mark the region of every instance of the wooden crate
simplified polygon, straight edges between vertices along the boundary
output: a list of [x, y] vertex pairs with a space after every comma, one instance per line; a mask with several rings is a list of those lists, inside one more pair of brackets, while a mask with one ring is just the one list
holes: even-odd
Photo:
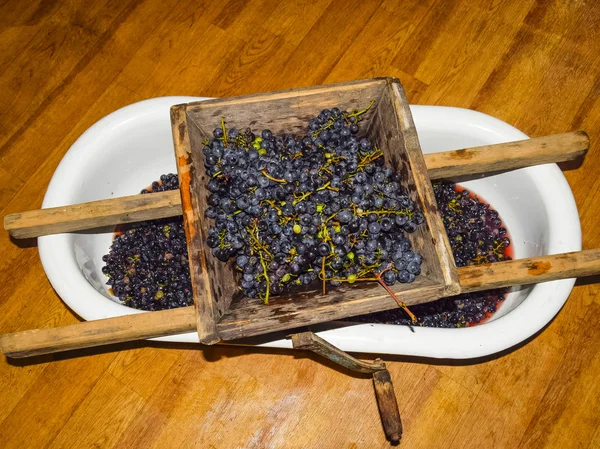
[[207, 206], [207, 176], [203, 164], [202, 143], [212, 137], [212, 132], [224, 116], [228, 127], [250, 127], [255, 131], [267, 128], [276, 133], [303, 133], [309, 119], [325, 108], [339, 107], [346, 110], [363, 109], [374, 99], [376, 104], [365, 116], [360, 128], [384, 152], [386, 164], [402, 175], [404, 186], [425, 216], [425, 223], [409, 236], [414, 250], [423, 256], [422, 272], [412, 284], [398, 284], [392, 287], [397, 296], [409, 305], [428, 301], [459, 293], [459, 287], [456, 269], [434, 196], [408, 104], [400, 82], [393, 78], [381, 78], [285, 91], [183, 104], [171, 107], [171, 116], [178, 170], [180, 179], [183, 215], [186, 229], [198, 331], [201, 341], [207, 344], [266, 333], [373, 312], [396, 308], [397, 304], [378, 283], [365, 282], [329, 289], [328, 294], [322, 295], [319, 288], [271, 298], [267, 306], [261, 300], [242, 297], [236, 286], [236, 273], [231, 262], [226, 264], [216, 259], [204, 243], [212, 220], [206, 219], [203, 214]]

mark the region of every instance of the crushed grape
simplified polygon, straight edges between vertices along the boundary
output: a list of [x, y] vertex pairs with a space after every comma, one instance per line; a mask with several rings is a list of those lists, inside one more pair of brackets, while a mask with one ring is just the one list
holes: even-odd
[[[102, 271], [108, 278], [107, 284], [111, 287], [112, 293], [120, 299], [122, 303], [130, 307], [143, 310], [158, 310], [193, 305], [193, 299], [188, 260], [186, 240], [182, 217], [171, 218], [141, 222], [132, 227], [118, 229], [108, 254], [102, 257], [106, 265], [102, 267]], [[142, 190], [142, 194], [178, 189], [179, 185], [177, 175], [161, 175], [160, 181], [154, 181], [149, 188]]]

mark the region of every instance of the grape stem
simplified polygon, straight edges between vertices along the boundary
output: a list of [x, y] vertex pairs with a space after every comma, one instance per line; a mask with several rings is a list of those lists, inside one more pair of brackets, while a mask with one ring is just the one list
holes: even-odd
[[355, 212], [355, 215], [360, 216], [367, 216], [371, 214], [382, 215], [390, 215], [394, 214], [406, 216], [411, 220], [414, 213], [407, 208], [396, 210], [374, 210], [362, 212]]
[[225, 123], [225, 119], [223, 116], [221, 122], [221, 126], [223, 133], [223, 139], [224, 147], [228, 147], [227, 135]]
[[375, 100], [371, 100], [370, 104], [363, 110], [359, 111], [356, 111], [350, 114], [348, 114], [346, 118], [353, 117], [358, 117], [362, 115], [368, 111], [375, 103]]
[[326, 258], [324, 255], [322, 258], [322, 265], [321, 269], [322, 277], [322, 295], [325, 295], [326, 293], [326, 285], [325, 266], [325, 262]]
[[392, 264], [388, 264], [388, 266], [380, 272], [375, 274], [377, 280], [384, 288], [388, 293], [397, 303], [409, 316], [413, 323], [417, 323], [417, 319], [413, 313], [409, 309], [407, 305], [397, 297], [391, 289], [387, 286], [382, 278], [382, 276], [384, 273], [392, 268]]
[[264, 304], [268, 304], [269, 299], [270, 285], [270, 281], [267, 270], [267, 267], [264, 261], [262, 251], [259, 251], [259, 253], [260, 261], [264, 271], [264, 275], [266, 283], [266, 287], [265, 296], [263, 300]]
[[371, 162], [372, 162], [380, 157], [384, 154], [382, 150], [375, 148], [376, 151], [372, 153], [365, 156], [359, 163], [357, 167], [357, 169], [361, 169]]
[[267, 178], [275, 182], [282, 183], [287, 183], [287, 181], [280, 179], [279, 179], [272, 177], [267, 173], [266, 169], [263, 169], [261, 173]]
[[[263, 252], [267, 254], [272, 259], [273, 257], [264, 243], [260, 241], [259, 231], [257, 224], [258, 219], [254, 219], [251, 226], [247, 229], [250, 237], [253, 242], [251, 245], [252, 253], [258, 253], [260, 262], [262, 266], [263, 270], [263, 277], [265, 278], [266, 286], [265, 296], [266, 297], [262, 298], [264, 303], [268, 304], [270, 289], [270, 281], [268, 273], [267, 264], [265, 263], [265, 259], [263, 255]], [[261, 275], [257, 274], [257, 279]]]
[[282, 212], [280, 208], [276, 205], [274, 200], [264, 200], [264, 202], [268, 204], [275, 209], [278, 213], [279, 216]]
[[310, 192], [303, 193], [302, 196], [296, 199], [292, 202], [293, 207], [294, 206], [299, 203], [305, 199], [313, 193], [312, 191], [308, 191]]

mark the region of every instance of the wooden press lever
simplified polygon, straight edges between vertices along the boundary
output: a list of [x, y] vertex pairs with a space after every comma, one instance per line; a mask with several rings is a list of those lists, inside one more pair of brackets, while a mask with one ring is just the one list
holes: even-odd
[[351, 356], [313, 333], [309, 331], [290, 335], [294, 349], [309, 350], [331, 361], [357, 373], [372, 374], [375, 393], [382, 423], [387, 439], [393, 443], [399, 442], [402, 435], [402, 424], [396, 397], [390, 375], [384, 363], [378, 359], [372, 362], [362, 361]]
[[[31, 238], [45, 235], [91, 229], [106, 226], [182, 215], [180, 192], [175, 190], [150, 194], [128, 196], [73, 205], [15, 213], [4, 217], [4, 228], [15, 238]], [[469, 176], [509, 170], [540, 164], [577, 160], [585, 155], [589, 146], [589, 139], [584, 130], [518, 141], [424, 155], [429, 177], [433, 180], [452, 177]]]
[[[196, 331], [196, 318], [194, 306], [135, 314], [84, 322], [56, 328], [46, 328], [27, 330], [0, 336], [0, 352], [11, 358], [21, 358], [104, 345], [192, 332]], [[510, 286], [524, 285], [560, 279], [600, 275], [600, 248], [583, 251], [522, 259], [458, 268], [461, 292], [466, 293]], [[218, 323], [217, 328], [223, 340], [231, 339], [232, 332], [236, 334], [247, 325], [241, 320], [238, 330]]]
[[[197, 329], [194, 306], [183, 308], [136, 314], [80, 323], [64, 327], [31, 330], [0, 336], [0, 350], [9, 357], [25, 357], [114, 343], [192, 332]], [[181, 213], [179, 191], [147, 194], [9, 215], [5, 217], [5, 227], [14, 238], [21, 238], [86, 229], [108, 225], [177, 215]], [[520, 141], [428, 155], [425, 158], [430, 177], [436, 179], [452, 176], [472, 175], [519, 168], [544, 163], [574, 160], [585, 155], [590, 142], [585, 132], [580, 131]], [[600, 274], [600, 249], [501, 262], [485, 265], [462, 267], [457, 270], [461, 293], [568, 278]], [[253, 334], [252, 321], [233, 316], [217, 324], [217, 330], [223, 341]], [[297, 319], [299, 315], [286, 315], [283, 310], [277, 320]]]

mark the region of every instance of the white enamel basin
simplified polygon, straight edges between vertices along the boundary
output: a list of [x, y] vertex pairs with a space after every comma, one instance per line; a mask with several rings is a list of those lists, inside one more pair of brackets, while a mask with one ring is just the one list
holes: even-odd
[[[164, 97], [143, 101], [118, 110], [93, 125], [74, 143], [57, 168], [44, 198], [43, 207], [53, 207], [137, 193], [162, 174], [176, 171], [168, 110], [170, 105], [203, 99], [198, 97]], [[378, 324], [340, 325], [331, 324], [315, 327], [321, 336], [346, 351], [444, 358], [471, 358], [492, 354], [522, 342], [545, 326], [558, 312], [570, 294], [575, 280], [564, 280], [540, 284], [513, 292], [493, 317], [483, 325], [461, 329], [415, 328], [413, 333], [408, 327]], [[572, 193], [560, 169], [553, 163], [468, 182], [463, 185], [482, 197], [498, 210], [512, 237], [516, 258], [581, 250], [581, 232], [578, 214]], [[112, 237], [112, 229], [97, 231], [39, 237], [39, 251], [44, 268], [53, 287], [68, 306], [86, 321], [140, 312], [122, 305], [111, 298], [101, 271], [103, 255], [107, 253]], [[429, 106], [411, 106], [423, 151], [427, 153], [523, 139], [528, 137], [512, 126], [490, 116], [465, 109]], [[257, 345], [272, 347], [292, 347], [280, 334], [252, 340]], [[189, 333], [160, 339], [175, 342], [198, 342], [197, 334]]]

